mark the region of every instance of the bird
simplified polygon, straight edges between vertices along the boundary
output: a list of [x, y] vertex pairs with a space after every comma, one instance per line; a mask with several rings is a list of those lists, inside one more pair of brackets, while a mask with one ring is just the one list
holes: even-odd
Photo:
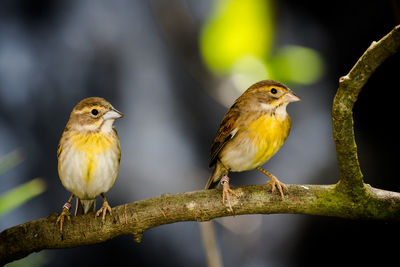
[[75, 215], [84, 214], [95, 210], [96, 197], [101, 195], [103, 199], [103, 205], [94, 216], [97, 217], [101, 214], [103, 223], [108, 210], [111, 215], [111, 209], [104, 194], [109, 191], [114, 184], [118, 175], [121, 155], [120, 143], [117, 132], [113, 126], [115, 120], [123, 117], [123, 114], [116, 109], [106, 100], [100, 97], [90, 97], [82, 100], [73, 108], [68, 121], [60, 139], [57, 152], [58, 162], [58, 171], [59, 177], [64, 187], [72, 193], [69, 199], [63, 206], [61, 214], [58, 217], [56, 223], [60, 225], [60, 231], [62, 234], [65, 217], [69, 220], [71, 215], [69, 211], [71, 207], [71, 203], [76, 196], [76, 204]]
[[214, 167], [204, 189], [216, 188], [220, 183], [222, 186], [222, 204], [226, 202], [231, 212], [233, 212], [232, 206], [230, 200], [230, 193], [239, 198], [239, 196], [230, 188], [228, 175], [230, 171], [235, 172], [241, 172], [256, 169], [270, 177], [271, 181], [266, 182], [272, 185], [272, 193], [277, 187], [283, 201], [285, 189], [287, 192], [287, 186], [281, 182], [272, 174], [260, 167], [265, 163], [281, 148], [289, 134], [291, 126], [291, 120], [286, 110], [288, 103], [300, 101], [300, 98], [293, 93], [287, 86], [282, 83], [272, 80], [262, 80], [250, 86], [233, 104], [229, 109], [223, 118], [215, 137], [211, 143], [209, 167]]

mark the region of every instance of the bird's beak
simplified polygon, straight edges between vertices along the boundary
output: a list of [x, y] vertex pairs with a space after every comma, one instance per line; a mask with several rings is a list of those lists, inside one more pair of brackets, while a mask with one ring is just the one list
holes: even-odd
[[107, 112], [103, 115], [103, 119], [106, 120], [122, 118], [123, 116], [123, 114], [114, 108], [111, 109], [111, 110]]
[[290, 92], [288, 93], [284, 96], [286, 101], [289, 102], [296, 102], [302, 100], [292, 92]]

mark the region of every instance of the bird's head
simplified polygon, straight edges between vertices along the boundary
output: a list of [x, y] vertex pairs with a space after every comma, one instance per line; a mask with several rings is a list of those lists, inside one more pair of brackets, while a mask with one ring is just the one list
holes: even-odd
[[246, 90], [242, 97], [248, 98], [252, 102], [252, 107], [258, 109], [270, 112], [278, 112], [286, 113], [286, 107], [288, 103], [293, 102], [300, 101], [300, 98], [293, 93], [287, 86], [279, 82], [271, 80], [264, 80], [254, 84]]
[[103, 98], [97, 97], [90, 97], [82, 100], [75, 106], [71, 113], [68, 125], [71, 129], [76, 130], [83, 132], [99, 131], [104, 132], [108, 132], [112, 131], [112, 127], [114, 120], [123, 117], [123, 114], [114, 108], [108, 101]]

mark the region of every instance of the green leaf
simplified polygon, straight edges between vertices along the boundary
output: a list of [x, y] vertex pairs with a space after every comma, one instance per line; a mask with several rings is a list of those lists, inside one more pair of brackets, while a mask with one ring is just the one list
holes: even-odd
[[46, 186], [44, 180], [40, 178], [35, 178], [28, 182], [10, 190], [0, 196], [0, 216], [2, 216], [9, 211], [21, 205], [30, 199], [44, 192]]

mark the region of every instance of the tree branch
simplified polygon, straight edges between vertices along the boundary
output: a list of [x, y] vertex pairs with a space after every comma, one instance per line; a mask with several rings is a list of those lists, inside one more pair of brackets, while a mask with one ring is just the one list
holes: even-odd
[[[262, 185], [239, 187], [234, 190], [241, 198], [231, 200], [236, 215], [249, 214], [293, 213], [300, 214], [330, 216], [353, 219], [368, 219], [400, 221], [400, 193], [392, 192], [373, 188], [364, 183], [358, 160], [353, 127], [352, 109], [361, 89], [376, 68], [388, 57], [396, 52], [400, 46], [400, 26], [397, 26], [387, 35], [379, 41], [372, 44], [347, 75], [341, 78], [338, 91], [335, 97], [332, 111], [333, 133], [336, 145], [338, 162], [340, 173], [340, 179], [338, 185], [288, 185], [289, 193], [282, 202], [279, 194], [270, 194], [271, 187], [267, 185]], [[113, 208], [113, 214], [107, 217], [104, 224], [92, 214], [80, 216], [75, 216], [65, 223], [63, 235], [59, 234], [59, 229], [55, 223], [58, 214], [52, 214], [47, 217], [28, 222], [8, 229], [0, 233], [0, 265], [26, 256], [31, 253], [50, 248], [64, 248], [99, 243], [123, 234], [133, 234], [135, 241], [140, 242], [143, 232], [150, 228], [165, 224], [184, 221], [206, 221], [214, 218], [233, 215], [221, 202], [221, 192], [215, 189], [175, 194], [166, 194]]]
[[[47, 217], [28, 222], [3, 231], [0, 235], [0, 263], [3, 264], [26, 256], [31, 253], [50, 248], [66, 248], [99, 243], [117, 236], [127, 234], [133, 234], [135, 241], [140, 242], [143, 231], [160, 225], [186, 221], [205, 221], [224, 216], [232, 216], [227, 207], [221, 204], [221, 190], [214, 189], [175, 194], [165, 194], [152, 198], [118, 206], [112, 209], [112, 215], [107, 217], [104, 224], [92, 214], [72, 217], [70, 222], [66, 221], [63, 235], [59, 234], [59, 229], [55, 222], [58, 214], [52, 214]], [[271, 194], [271, 185], [256, 185], [235, 188], [235, 192], [239, 195], [241, 199], [232, 199], [235, 215], [250, 214], [290, 213], [329, 216], [354, 219], [400, 220], [400, 193], [390, 192], [368, 187], [366, 199], [352, 199], [347, 195], [337, 191], [334, 185], [289, 185], [289, 193], [282, 202], [279, 193]]]
[[338, 186], [345, 190], [354, 192], [355, 194], [357, 190], [364, 190], [363, 177], [359, 164], [357, 153], [357, 148], [354, 135], [352, 110], [354, 105], [361, 90], [375, 70], [390, 56], [396, 53], [400, 47], [400, 25], [398, 25], [392, 31], [377, 42], [374, 41], [353, 67], [347, 75], [340, 78], [339, 83], [339, 87], [333, 102], [332, 113], [333, 135], [336, 146], [337, 157], [340, 174], [340, 181]]

